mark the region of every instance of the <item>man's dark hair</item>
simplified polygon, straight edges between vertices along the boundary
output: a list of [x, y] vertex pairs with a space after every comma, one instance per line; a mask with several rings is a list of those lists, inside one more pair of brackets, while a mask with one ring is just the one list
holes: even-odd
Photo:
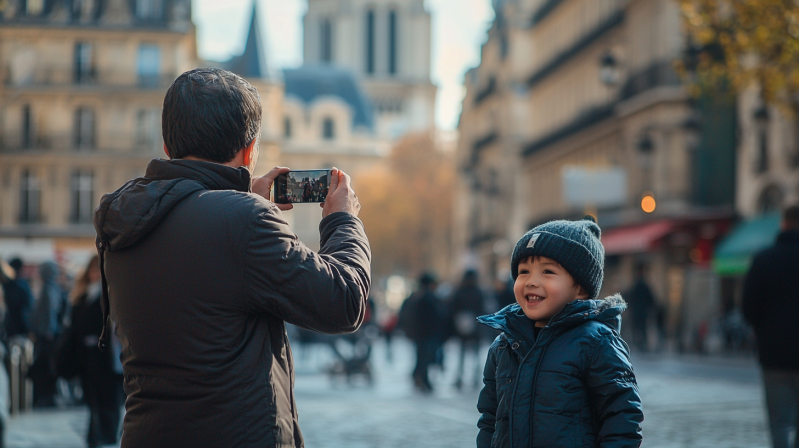
[[799, 228], [799, 204], [788, 207], [784, 210], [783, 215], [783, 220], [787, 228], [794, 229]]
[[165, 96], [162, 114], [162, 133], [170, 158], [177, 159], [191, 156], [219, 163], [230, 162], [240, 150], [248, 146], [260, 133], [262, 111], [258, 91], [242, 77], [228, 71], [216, 68], [197, 68], [180, 75], [169, 88]]

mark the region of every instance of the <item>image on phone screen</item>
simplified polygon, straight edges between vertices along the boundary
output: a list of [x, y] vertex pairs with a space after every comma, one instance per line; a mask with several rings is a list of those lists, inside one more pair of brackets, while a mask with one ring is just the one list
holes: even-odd
[[278, 176], [275, 182], [275, 202], [284, 204], [289, 203], [317, 203], [324, 202], [328, 192], [330, 183], [330, 170], [296, 170]]

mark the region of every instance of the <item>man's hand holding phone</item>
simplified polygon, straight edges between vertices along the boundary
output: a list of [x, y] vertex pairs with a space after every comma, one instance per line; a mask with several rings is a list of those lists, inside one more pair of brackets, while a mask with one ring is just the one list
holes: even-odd
[[351, 187], [351, 179], [349, 175], [334, 167], [330, 173], [331, 178], [330, 187], [325, 202], [320, 204], [323, 209], [323, 218], [333, 213], [340, 212], [346, 212], [358, 217], [361, 206], [357, 197], [354, 191]]
[[[279, 175], [288, 173], [290, 169], [286, 167], [275, 167], [264, 175], [253, 179], [252, 184], [252, 192], [260, 195], [269, 200], [270, 200], [272, 185]], [[289, 203], [274, 203], [281, 210], [285, 211], [293, 209], [293, 204]]]

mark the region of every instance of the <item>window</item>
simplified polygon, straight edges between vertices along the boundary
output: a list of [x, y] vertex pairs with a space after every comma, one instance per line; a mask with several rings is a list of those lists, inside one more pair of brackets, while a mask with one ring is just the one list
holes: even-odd
[[157, 150], [161, 147], [160, 110], [138, 110], [136, 118], [136, 131], [135, 140], [137, 145], [141, 147], [148, 147]]
[[330, 19], [323, 19], [321, 26], [321, 61], [324, 63], [333, 63], [333, 39], [332, 24]]
[[93, 204], [93, 181], [94, 177], [92, 172], [87, 170], [77, 170], [73, 172], [71, 182], [71, 214], [70, 218], [71, 222], [79, 224], [87, 224], [92, 222], [93, 213], [94, 209]]
[[28, 16], [36, 16], [40, 15], [43, 11], [44, 7], [44, 0], [27, 0], [26, 8], [26, 12]]
[[768, 134], [766, 129], [761, 129], [758, 131], [757, 152], [757, 156], [755, 169], [757, 173], [763, 173], [769, 170], [768, 144]]
[[24, 148], [30, 148], [33, 143], [32, 114], [30, 105], [28, 103], [22, 107], [22, 131], [21, 146]]
[[375, 71], [375, 60], [374, 56], [375, 48], [375, 14], [374, 10], [368, 10], [366, 18], [366, 73], [373, 74]]
[[333, 119], [328, 117], [324, 119], [323, 124], [323, 138], [327, 140], [331, 140], [335, 138], [335, 128]]
[[389, 47], [388, 52], [389, 62], [389, 73], [393, 75], [397, 73], [397, 13], [395, 10], [391, 10], [389, 14], [389, 41], [388, 43]]
[[160, 69], [160, 49], [157, 45], [149, 44], [140, 44], [138, 51], [137, 73], [140, 85], [150, 87], [158, 85], [158, 81]]
[[292, 137], [292, 123], [290, 119], [291, 118], [285, 117], [284, 120], [284, 137], [288, 139]]
[[85, 107], [81, 107], [76, 110], [74, 128], [74, 144], [77, 149], [90, 149], [95, 147], [95, 134], [94, 130], [95, 126], [95, 119], [94, 112], [91, 108]]
[[22, 172], [20, 190], [20, 223], [37, 223], [40, 219], [40, 181], [34, 172], [26, 169]]
[[162, 0], [136, 0], [136, 16], [138, 19], [149, 20], [157, 20], [163, 18], [163, 7]]
[[781, 209], [783, 200], [783, 194], [781, 189], [775, 185], [770, 185], [762, 191], [758, 200], [758, 211], [762, 214], [779, 211]]
[[94, 82], [96, 73], [95, 72], [93, 56], [93, 46], [91, 43], [79, 42], [75, 46], [75, 52], [74, 56], [75, 66], [75, 82], [79, 84], [89, 84]]

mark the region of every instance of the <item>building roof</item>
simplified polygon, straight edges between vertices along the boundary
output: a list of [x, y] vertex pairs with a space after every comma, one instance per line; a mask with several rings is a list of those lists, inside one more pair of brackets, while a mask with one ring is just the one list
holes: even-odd
[[349, 70], [329, 65], [305, 65], [295, 69], [283, 69], [286, 96], [293, 96], [308, 104], [323, 96], [338, 96], [352, 108], [353, 114], [353, 127], [363, 126], [372, 131], [374, 126], [374, 118], [372, 105], [369, 99], [363, 91], [356, 76]]
[[269, 68], [267, 63], [266, 48], [263, 40], [261, 36], [261, 30], [258, 19], [257, 8], [257, 2], [253, 0], [252, 14], [247, 39], [243, 53], [239, 56], [235, 56], [223, 64], [224, 68], [245, 78], [270, 78]]

